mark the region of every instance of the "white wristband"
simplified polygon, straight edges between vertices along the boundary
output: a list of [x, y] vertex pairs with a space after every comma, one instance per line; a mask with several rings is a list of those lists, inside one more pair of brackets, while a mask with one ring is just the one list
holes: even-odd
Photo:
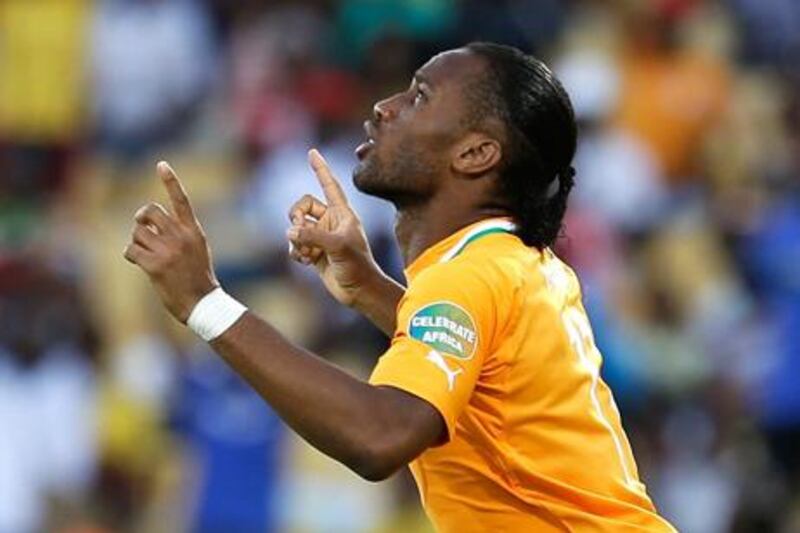
[[226, 293], [222, 288], [218, 287], [203, 297], [194, 307], [187, 321], [187, 326], [204, 340], [209, 342], [217, 338], [230, 328], [242, 315], [247, 310], [245, 306]]

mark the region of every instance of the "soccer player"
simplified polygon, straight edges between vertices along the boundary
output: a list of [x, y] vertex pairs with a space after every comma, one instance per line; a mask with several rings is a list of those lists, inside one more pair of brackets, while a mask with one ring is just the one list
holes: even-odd
[[178, 178], [165, 162], [157, 167], [172, 202], [172, 213], [152, 202], [139, 210], [125, 257], [146, 272], [169, 312], [200, 335], [307, 441], [368, 480], [382, 480], [410, 462], [425, 508], [438, 530], [446, 532], [623, 531], [675, 531], [656, 511], [642, 484], [611, 393], [600, 376], [601, 357], [594, 343], [575, 274], [549, 248], [558, 235], [573, 179], [571, 164], [576, 145], [576, 127], [571, 104], [562, 87], [543, 63], [515, 49], [493, 44], [476, 43], [437, 55], [417, 71], [409, 88], [376, 104], [365, 126], [367, 141], [358, 147], [354, 182], [361, 191], [389, 200], [397, 209], [396, 235], [406, 266], [407, 288], [395, 283], [377, 268], [358, 219], [320, 154], [312, 149], [309, 161], [323, 188], [325, 201], [306, 195], [290, 209], [292, 258], [314, 266], [335, 299], [360, 311], [392, 338], [391, 346], [381, 358], [367, 384], [285, 340], [269, 323], [250, 313], [218, 286], [205, 237]]

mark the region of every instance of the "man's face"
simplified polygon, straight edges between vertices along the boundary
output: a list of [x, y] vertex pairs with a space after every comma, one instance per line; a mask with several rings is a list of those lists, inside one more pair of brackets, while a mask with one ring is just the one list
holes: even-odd
[[368, 140], [355, 150], [359, 163], [353, 174], [354, 184], [362, 192], [392, 201], [400, 202], [425, 198], [433, 194], [448, 172], [454, 144], [463, 137], [467, 102], [463, 90], [465, 85], [483, 74], [484, 64], [480, 58], [467, 50], [459, 49], [438, 54], [417, 71], [409, 88], [375, 104], [372, 118], [364, 123]]

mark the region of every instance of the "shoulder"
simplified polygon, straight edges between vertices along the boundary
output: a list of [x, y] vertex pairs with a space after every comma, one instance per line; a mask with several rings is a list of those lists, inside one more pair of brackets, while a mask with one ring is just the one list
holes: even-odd
[[540, 286], [545, 282], [540, 269], [543, 262], [543, 252], [525, 245], [517, 235], [507, 233], [496, 233], [484, 237], [464, 248], [461, 252], [446, 263], [454, 271], [461, 271], [490, 285], [497, 294], [506, 296], [523, 288], [529, 289], [533, 286]]
[[452, 258], [444, 260], [429, 266], [421, 272], [409, 283], [407, 294], [419, 297], [442, 298], [452, 298], [469, 303], [484, 306], [493, 305], [494, 301], [503, 291], [506, 285], [500, 272], [492, 263], [492, 257], [482, 254], [475, 254], [472, 249]]
[[398, 310], [398, 326], [412, 332], [417, 326], [422, 327], [438, 319], [426, 317], [449, 317], [456, 323], [482, 332], [484, 338], [491, 338], [496, 331], [504, 329], [507, 324], [517, 313], [525, 294], [541, 277], [535, 265], [538, 252], [527, 248], [515, 236], [508, 234], [497, 234], [487, 236], [473, 243], [454, 257], [427, 267], [412, 280]]
[[398, 307], [397, 320], [397, 329], [410, 338], [418, 340], [444, 354], [461, 359], [471, 359], [479, 347], [490, 346], [502, 306], [491, 278], [477, 263], [458, 259], [429, 266], [412, 280]]

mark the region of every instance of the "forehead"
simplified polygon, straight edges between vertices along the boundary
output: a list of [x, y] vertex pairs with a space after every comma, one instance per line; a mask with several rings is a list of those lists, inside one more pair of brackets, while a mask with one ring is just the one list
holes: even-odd
[[471, 51], [461, 48], [440, 53], [433, 57], [418, 70], [418, 74], [437, 89], [445, 87], [461, 87], [471, 79], [481, 75], [485, 66], [483, 60]]

